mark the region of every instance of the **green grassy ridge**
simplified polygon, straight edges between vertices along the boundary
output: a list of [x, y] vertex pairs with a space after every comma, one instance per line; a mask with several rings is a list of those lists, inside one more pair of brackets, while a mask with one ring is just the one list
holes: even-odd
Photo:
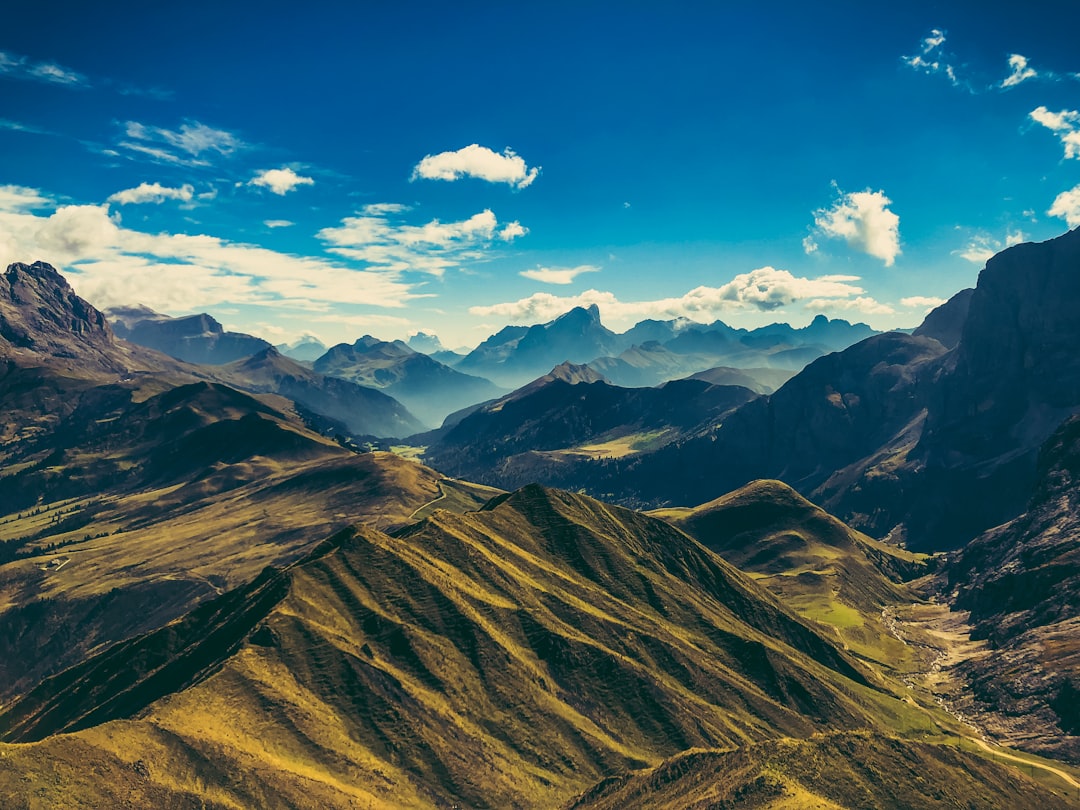
[[952, 810], [959, 807], [975, 810], [1063, 810], [1080, 804], [1029, 779], [1014, 768], [944, 746], [906, 740], [868, 732], [841, 732], [816, 735], [805, 740], [783, 739], [764, 742], [726, 751], [699, 750], [682, 753], [655, 767], [608, 778], [572, 800], [564, 810], [685, 810], [689, 808], [754, 808], [761, 810], [792, 810], [796, 808], [910, 810]]
[[[653, 764], [686, 748], [738, 745], [780, 736], [805, 736], [825, 728], [893, 727], [913, 722], [896, 696], [865, 685], [872, 677], [724, 561], [665, 523], [579, 496], [531, 487], [490, 503], [484, 511], [459, 515], [441, 512], [392, 536], [367, 528], [244, 591], [228, 594], [190, 617], [140, 640], [146, 655], [106, 655], [53, 682], [48, 699], [9, 708], [10, 718], [42, 718], [36, 728], [126, 717], [75, 733], [77, 738], [131, 762], [142, 757], [157, 786], [239, 807], [348, 806], [355, 800], [390, 806], [553, 807], [611, 772]], [[115, 691], [111, 713], [86, 707]], [[49, 737], [35, 744], [41, 752], [54, 751], [65, 737]], [[168, 642], [185, 639], [176, 661], [167, 660]], [[0, 755], [0, 789], [10, 776]], [[156, 670], [139, 662], [164, 660]], [[244, 776], [222, 781], [221, 771]]]

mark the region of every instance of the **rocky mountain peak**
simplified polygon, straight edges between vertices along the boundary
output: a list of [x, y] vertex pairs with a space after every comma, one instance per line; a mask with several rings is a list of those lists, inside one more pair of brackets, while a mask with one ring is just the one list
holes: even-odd
[[32, 264], [12, 263], [0, 278], [0, 350], [7, 348], [20, 349], [62, 357], [77, 357], [86, 343], [101, 347], [116, 340], [104, 314], [76, 294], [63, 276], [50, 264], [39, 261]]

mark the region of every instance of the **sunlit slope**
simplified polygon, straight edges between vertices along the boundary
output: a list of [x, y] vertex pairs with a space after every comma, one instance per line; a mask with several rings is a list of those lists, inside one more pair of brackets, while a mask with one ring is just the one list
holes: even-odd
[[565, 810], [683, 810], [687, 808], [752, 808], [756, 810], [854, 810], [864, 808], [887, 810], [952, 810], [959, 807], [974, 810], [1053, 810], [1077, 806], [1011, 768], [950, 748], [863, 732], [820, 734], [806, 740], [775, 740], [728, 751], [693, 751], [676, 756], [657, 767], [605, 780], [571, 802]]
[[208, 598], [252, 580], [266, 566], [294, 562], [333, 528], [359, 522], [386, 528], [407, 523], [413, 511], [439, 495], [437, 473], [388, 454], [357, 455], [307, 429], [295, 416], [228, 387], [203, 382], [174, 388], [137, 402], [121, 387], [94, 388], [49, 432], [5, 449], [0, 478], [0, 640], [0, 701], [6, 701], [104, 645], [162, 626]]
[[[198, 613], [52, 679], [0, 716], [8, 740], [30, 740], [114, 718], [125, 718], [21, 748], [0, 748], [0, 791], [19, 784], [13, 764], [28, 750], [41, 758], [62, 757], [81, 744], [86, 768], [142, 760], [142, 785], [178, 797], [193, 795], [237, 807], [347, 807], [382, 801], [388, 806], [555, 807], [603, 777], [630, 767], [645, 767], [693, 746], [728, 746], [837, 728], [886, 727], [930, 730], [932, 725], [733, 567], [663, 522], [575, 495], [532, 486], [491, 502], [483, 511], [458, 516], [443, 511], [392, 536], [366, 528], [342, 534], [310, 558], [201, 608]], [[128, 796], [94, 783], [94, 806]], [[48, 773], [76, 789], [82, 776]]]
[[676, 525], [739, 568], [803, 616], [829, 626], [855, 650], [882, 663], [895, 664], [907, 653], [881, 624], [881, 611], [890, 606], [909, 603], [919, 598], [902, 582], [925, 572], [924, 558], [872, 539], [847, 526], [778, 480], [759, 480], [693, 509], [657, 510], [654, 514]]

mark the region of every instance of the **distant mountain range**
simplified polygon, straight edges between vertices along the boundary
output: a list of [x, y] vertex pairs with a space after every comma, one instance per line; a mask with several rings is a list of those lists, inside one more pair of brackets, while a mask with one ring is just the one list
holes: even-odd
[[[633, 506], [694, 505], [758, 478], [780, 478], [865, 532], [919, 549], [956, 548], [988, 528], [1018, 516], [1035, 482], [1037, 449], [1066, 417], [1080, 409], [1080, 319], [1080, 230], [1047, 242], [1014, 246], [989, 260], [974, 291], [964, 291], [930, 314], [915, 334], [891, 333], [872, 336], [848, 348], [817, 359], [768, 396], [754, 399], [674, 444], [650, 448], [619, 458], [574, 457], [535, 472], [545, 483], [593, 492]], [[492, 444], [485, 481], [495, 486], [512, 452]], [[691, 332], [677, 340], [699, 349], [704, 343], [723, 343], [725, 335]], [[432, 463], [457, 470], [448, 447], [434, 443]], [[786, 330], [763, 331], [754, 339], [787, 341]], [[541, 424], [546, 415], [537, 410], [529, 417]]]
[[415, 351], [400, 341], [386, 342], [367, 335], [352, 344], [337, 344], [314, 361], [313, 368], [321, 373], [381, 390], [398, 400], [429, 427], [437, 427], [448, 414], [470, 405], [497, 397], [506, 392], [487, 380], [457, 371], [425, 354]]
[[706, 325], [684, 321], [643, 321], [620, 336], [602, 325], [597, 306], [578, 307], [550, 322], [529, 327], [509, 326], [494, 334], [454, 366], [458, 369], [486, 377], [504, 386], [519, 387], [560, 363], [591, 364], [615, 383], [632, 386], [654, 385], [719, 366], [756, 367], [796, 371], [824, 353], [841, 349], [875, 333], [869, 326], [817, 316], [809, 326], [797, 330], [786, 324], [774, 324], [753, 330], [735, 329], [719, 321]]
[[271, 346], [267, 341], [242, 333], [226, 332], [217, 320], [205, 313], [176, 318], [161, 314], [142, 306], [110, 308], [104, 312], [117, 336], [191, 363], [220, 365], [253, 355]]
[[[403, 344], [369, 337], [325, 351], [311, 363], [383, 386], [378, 391], [297, 363], [268, 345], [225, 363], [193, 364], [126, 340], [48, 264], [12, 264], [0, 278], [0, 794], [20, 806], [257, 807], [787, 807], [1068, 808], [1068, 770], [978, 747], [992, 739], [1080, 762], [1077, 523], [1080, 506], [1080, 230], [1044, 244], [1017, 246], [991, 259], [976, 285], [933, 312], [914, 334], [878, 334], [819, 358], [785, 381], [787, 358], [824, 351], [860, 327], [835, 321], [751, 331], [650, 320], [615, 338], [588, 309], [538, 327], [515, 328], [487, 348], [495, 366], [518, 374], [578, 333], [590, 351], [606, 347], [612, 372], [660, 375], [687, 368], [676, 358], [757, 358], [749, 369], [717, 364], [655, 387], [622, 388], [590, 364], [558, 361], [512, 392], [469, 404], [411, 442], [444, 472], [385, 452], [359, 452], [360, 433], [400, 437], [422, 425], [385, 390], [433, 378], [432, 391], [461, 375]], [[173, 319], [129, 312], [144, 335], [172, 334], [172, 348], [219, 359], [244, 342], [202, 317]], [[647, 515], [533, 480], [657, 508]], [[474, 475], [514, 491], [472, 485]]]

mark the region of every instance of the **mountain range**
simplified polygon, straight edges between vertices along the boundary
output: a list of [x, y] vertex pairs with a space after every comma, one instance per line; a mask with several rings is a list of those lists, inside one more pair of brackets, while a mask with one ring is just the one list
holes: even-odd
[[[473, 360], [511, 378], [559, 356], [516, 390], [466, 404], [431, 432], [387, 391], [434, 368], [430, 391], [465, 376], [403, 344], [368, 337], [324, 351], [309, 368], [268, 345], [224, 363], [192, 363], [126, 340], [117, 331], [170, 332], [188, 349], [220, 360], [235, 342], [216, 322], [135, 315], [118, 330], [46, 263], [12, 264], [0, 278], [0, 791], [12, 807], [760, 807], [1075, 807], [1078, 753], [1075, 516], [1080, 497], [1080, 376], [1075, 353], [1080, 230], [1044, 244], [1015, 246], [989, 261], [976, 286], [932, 312], [914, 333], [878, 334], [845, 344], [861, 327], [822, 319], [799, 331], [782, 325], [754, 331], [649, 320], [619, 337], [583, 308], [539, 327], [507, 327]], [[720, 364], [648, 388], [613, 385], [596, 361], [631, 349], [663, 357], [754, 359], [747, 369]], [[360, 449], [362, 436], [407, 436], [415, 459]], [[804, 355], [818, 358], [786, 380]]]

